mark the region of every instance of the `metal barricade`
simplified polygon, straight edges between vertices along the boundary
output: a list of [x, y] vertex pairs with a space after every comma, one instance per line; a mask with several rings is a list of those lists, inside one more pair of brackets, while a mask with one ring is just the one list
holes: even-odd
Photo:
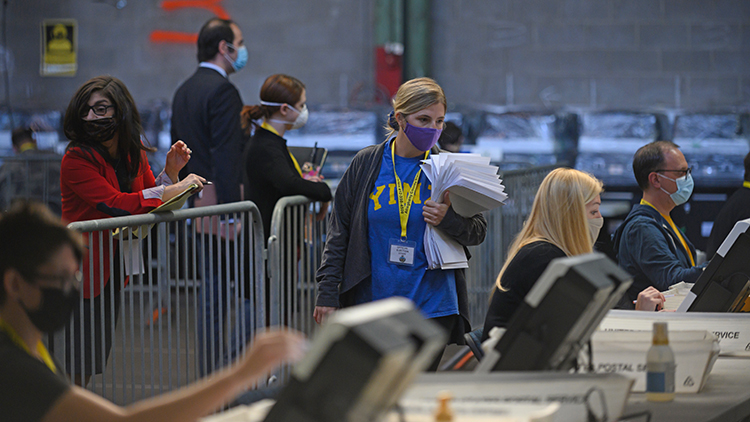
[[[317, 221], [315, 209], [321, 205], [303, 196], [282, 197], [275, 206], [272, 218], [270, 236], [268, 240], [267, 268], [268, 274], [268, 307], [269, 325], [274, 326], [282, 325], [299, 330], [310, 338], [317, 327], [313, 317], [317, 293], [317, 285], [314, 274], [320, 265], [325, 241], [327, 218]], [[282, 380], [286, 380], [290, 372], [290, 366], [286, 365], [280, 369], [279, 374]]]
[[484, 243], [468, 248], [472, 256], [467, 273], [467, 280], [470, 310], [470, 320], [475, 328], [482, 326], [484, 322], [489, 304], [490, 295], [495, 284], [495, 280], [505, 261], [505, 254], [516, 235], [521, 231], [524, 222], [530, 213], [533, 202], [538, 188], [545, 176], [558, 166], [546, 166], [506, 172], [501, 175], [508, 197], [505, 206], [483, 213], [488, 223], [488, 230]]
[[45, 204], [57, 215], [61, 215], [60, 178], [60, 169], [62, 157], [56, 154], [45, 152], [35, 152], [29, 151], [20, 155], [0, 157], [1, 164], [0, 169], [0, 210], [6, 210], [14, 199], [21, 198], [31, 199]]
[[318, 204], [303, 196], [291, 196], [282, 198], [278, 201], [273, 212], [270, 235], [268, 243], [269, 322], [271, 326], [282, 325], [293, 328], [311, 336], [316, 326], [313, 316], [317, 292], [317, 284], [315, 280], [315, 273], [320, 264], [324, 247], [327, 219], [317, 220], [315, 210]]
[[85, 282], [81, 292], [93, 299], [81, 301], [70, 325], [50, 340], [52, 351], [65, 370], [78, 383], [88, 381], [88, 388], [116, 403], [125, 404], [183, 386], [225, 365], [245, 352], [246, 345], [258, 329], [266, 327], [265, 278], [263, 229], [260, 214], [254, 203], [247, 201], [155, 214], [147, 214], [72, 223], [69, 227], [82, 233], [87, 249], [82, 270]]

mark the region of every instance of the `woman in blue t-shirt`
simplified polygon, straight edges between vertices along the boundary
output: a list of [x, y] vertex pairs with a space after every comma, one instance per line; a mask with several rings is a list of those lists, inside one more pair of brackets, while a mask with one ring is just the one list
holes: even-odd
[[431, 185], [420, 168], [420, 161], [439, 151], [435, 146], [443, 127], [447, 101], [441, 87], [431, 78], [419, 78], [403, 83], [393, 101], [393, 112], [389, 115], [386, 142], [363, 149], [355, 157], [342, 178], [336, 192], [322, 264], [317, 274], [319, 290], [314, 316], [318, 324], [327, 315], [339, 308], [395, 296], [410, 298], [426, 317], [434, 320], [449, 331], [451, 343], [463, 343], [463, 334], [469, 329], [467, 289], [463, 270], [428, 270], [423, 241], [426, 227], [429, 223], [464, 246], [480, 244], [486, 235], [486, 219], [480, 214], [467, 218], [454, 213], [448, 194], [441, 198], [431, 198]]

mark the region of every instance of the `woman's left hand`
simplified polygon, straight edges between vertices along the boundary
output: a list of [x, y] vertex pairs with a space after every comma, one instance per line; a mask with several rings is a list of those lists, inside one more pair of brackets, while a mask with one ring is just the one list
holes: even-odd
[[326, 202], [320, 203], [320, 208], [316, 215], [316, 221], [321, 221], [326, 217], [328, 208], [329, 208], [330, 201]]
[[167, 154], [165, 166], [165, 171], [174, 184], [177, 182], [179, 171], [187, 164], [191, 157], [192, 152], [183, 141], [180, 140], [174, 143]]
[[434, 226], [436, 226], [440, 224], [445, 216], [451, 204], [447, 190], [443, 196], [443, 203], [438, 203], [434, 201], [430, 200], [425, 201], [423, 208], [423, 213], [424, 221]]

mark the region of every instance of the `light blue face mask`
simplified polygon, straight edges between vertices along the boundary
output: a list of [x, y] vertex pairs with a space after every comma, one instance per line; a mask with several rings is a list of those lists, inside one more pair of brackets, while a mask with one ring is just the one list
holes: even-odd
[[242, 46], [238, 48], [231, 44], [227, 43], [227, 47], [228, 46], [234, 49], [238, 52], [237, 59], [233, 62], [228, 55], [225, 55], [225, 58], [229, 61], [233, 68], [235, 72], [239, 71], [247, 64], [248, 58], [248, 54], [246, 46]]
[[694, 186], [694, 182], [690, 173], [684, 176], [677, 179], [673, 179], [663, 175], [659, 173], [656, 174], [674, 182], [677, 186], [677, 191], [671, 194], [662, 187], [660, 189], [669, 195], [675, 204], [675, 207], [686, 203], [693, 191]]

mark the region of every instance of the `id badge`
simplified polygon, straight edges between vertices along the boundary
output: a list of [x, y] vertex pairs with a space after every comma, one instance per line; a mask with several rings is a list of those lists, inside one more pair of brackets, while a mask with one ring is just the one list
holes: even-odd
[[389, 262], [397, 265], [414, 266], [414, 256], [417, 242], [398, 239], [390, 239], [389, 244]]

